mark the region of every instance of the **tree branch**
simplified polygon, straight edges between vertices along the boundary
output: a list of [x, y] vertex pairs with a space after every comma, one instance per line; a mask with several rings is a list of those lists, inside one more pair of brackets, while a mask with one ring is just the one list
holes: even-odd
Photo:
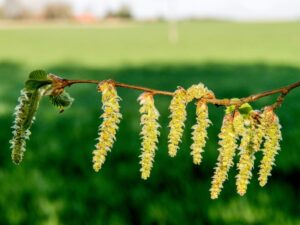
[[[276, 94], [280, 94], [275, 103], [271, 107], [274, 109], [280, 107], [286, 96], [294, 89], [300, 86], [300, 81], [295, 83], [276, 89], [252, 95], [238, 99], [219, 99], [215, 97], [210, 98], [204, 100], [208, 103], [219, 106], [227, 106], [234, 105], [239, 106], [245, 103], [250, 103], [258, 100], [264, 97], [269, 96]], [[118, 82], [116, 81], [110, 80], [108, 81], [113, 82], [116, 87], [120, 87], [125, 88], [137, 90], [151, 93], [154, 95], [161, 95], [172, 96], [175, 94], [172, 92], [164, 91], [140, 86], [132, 85]], [[105, 81], [93, 80], [69, 80], [63, 79], [56, 77], [55, 82], [58, 82], [55, 87], [62, 89], [68, 86], [71, 86], [75, 84], [90, 83], [95, 84], [99, 84]]]

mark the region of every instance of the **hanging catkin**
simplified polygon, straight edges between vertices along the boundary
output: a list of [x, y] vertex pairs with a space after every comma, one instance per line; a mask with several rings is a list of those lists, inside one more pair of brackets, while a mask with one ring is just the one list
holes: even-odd
[[160, 127], [159, 122], [158, 124], [159, 113], [154, 104], [153, 94], [149, 93], [143, 93], [138, 99], [140, 103], [141, 107], [140, 109], [142, 130], [140, 134], [142, 138], [142, 148], [141, 146], [142, 152], [140, 158], [141, 158], [140, 162], [141, 168], [141, 178], [147, 180], [150, 176], [151, 170], [153, 166], [153, 163], [155, 155], [155, 151], [157, 150], [157, 146], [159, 134], [158, 128]]
[[99, 90], [102, 94], [103, 113], [100, 117], [103, 119], [102, 123], [99, 128], [99, 133], [98, 142], [96, 145], [96, 149], [93, 153], [94, 157], [93, 158], [93, 168], [97, 173], [101, 168], [106, 159], [107, 154], [112, 148], [116, 138], [116, 134], [118, 129], [118, 126], [122, 117], [120, 111], [120, 107], [119, 103], [120, 99], [113, 83], [108, 81], [109, 82], [104, 82], [99, 85]]

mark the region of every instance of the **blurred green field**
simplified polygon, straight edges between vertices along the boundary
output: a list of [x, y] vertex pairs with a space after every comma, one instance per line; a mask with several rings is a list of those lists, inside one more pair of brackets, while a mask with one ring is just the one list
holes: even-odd
[[[41, 68], [66, 78], [103, 79], [114, 79], [118, 81], [172, 91], [178, 86], [188, 87], [202, 81], [220, 97], [240, 97], [286, 85], [300, 80], [300, 23], [272, 23], [266, 24], [207, 22], [184, 22], [178, 24], [179, 40], [176, 44], [168, 42], [168, 24], [162, 23], [149, 24], [135, 23], [119, 26], [94, 26], [86, 27], [77, 25], [44, 27], [28, 26], [21, 28], [13, 26], [0, 28], [0, 141], [2, 150], [0, 154], [0, 224], [9, 225], [27, 224], [32, 225], [82, 224], [109, 225], [138, 224], [154, 225], [211, 224], [241, 225], [245, 224], [266, 225], [300, 225], [300, 151], [300, 103], [300, 91], [296, 90], [290, 94], [278, 112], [283, 128], [282, 150], [278, 156], [272, 177], [265, 188], [260, 188], [257, 181], [257, 166], [262, 155], [258, 154], [253, 178], [246, 197], [239, 197], [235, 190], [236, 166], [232, 170], [219, 199], [212, 201], [209, 195], [210, 183], [217, 157], [217, 138], [224, 110], [210, 105], [212, 126], [209, 130], [209, 138], [202, 166], [194, 166], [190, 155], [191, 127], [195, 121], [193, 103], [188, 106], [188, 118], [181, 148], [177, 157], [172, 159], [167, 155], [168, 109], [170, 98], [163, 96], [156, 96], [156, 104], [161, 114], [161, 137], [151, 177], [147, 182], [140, 179], [139, 168], [140, 141], [139, 106], [136, 100], [141, 92], [121, 89], [123, 119], [115, 146], [100, 173], [96, 174], [92, 169], [92, 152], [100, 120], [101, 107], [100, 96], [93, 85], [81, 85], [72, 87], [69, 91], [76, 100], [72, 108], [60, 115], [45, 98], [41, 104], [28, 146], [24, 161], [20, 166], [14, 166], [11, 161], [8, 141], [11, 137], [12, 116], [18, 95], [29, 72]], [[275, 96], [261, 100], [253, 105], [258, 108], [273, 102]]]
[[76, 64], [95, 67], [99, 67], [131, 65], [142, 65], [152, 63], [195, 63], [215, 61], [239, 63], [259, 62], [278, 64], [299, 65], [300, 61], [300, 22], [290, 23], [272, 23], [262, 24], [240, 23], [210, 22], [183, 22], [178, 24], [179, 42], [175, 45], [168, 41], [168, 23], [155, 23], [151, 24], [135, 23], [92, 26], [86, 27], [77, 25], [44, 27], [36, 25], [22, 27], [18, 26], [4, 26], [0, 31], [0, 58], [5, 60], [14, 61], [31, 66], [45, 66], [61, 64]]

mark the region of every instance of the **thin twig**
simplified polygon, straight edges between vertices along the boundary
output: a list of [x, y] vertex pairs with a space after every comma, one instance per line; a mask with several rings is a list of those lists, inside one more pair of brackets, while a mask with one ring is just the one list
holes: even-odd
[[[214, 98], [206, 99], [206, 102], [212, 104], [220, 106], [241, 105], [245, 103], [248, 103], [256, 101], [264, 97], [276, 94], [280, 94], [280, 95], [277, 100], [272, 106], [273, 110], [279, 107], [282, 103], [287, 94], [294, 89], [300, 86], [300, 81], [280, 88], [252, 95], [238, 99], [222, 99]], [[153, 93], [151, 94], [155, 95], [160, 95], [173, 96], [174, 94], [173, 92], [163, 91], [145, 87], [127, 84], [114, 81], [110, 81], [113, 82], [115, 86], [124, 88], [133, 89], [141, 91]], [[104, 81], [92, 80], [71, 80], [61, 79], [61, 84], [57, 86], [61, 87], [59, 88], [63, 88], [76, 84], [83, 83], [87, 83], [98, 84]]]
[[[131, 85], [114, 81], [111, 82], [113, 82], [115, 86], [120, 87], [132, 89], [147, 92], [149, 92], [155, 95], [162, 95], [173, 96], [173, 93], [171, 92], [158, 90], [144, 87], [140, 86]], [[92, 80], [67, 80], [67, 84], [66, 82], [65, 86], [70, 86], [74, 84], [83, 83], [89, 83], [98, 84], [104, 81]]]

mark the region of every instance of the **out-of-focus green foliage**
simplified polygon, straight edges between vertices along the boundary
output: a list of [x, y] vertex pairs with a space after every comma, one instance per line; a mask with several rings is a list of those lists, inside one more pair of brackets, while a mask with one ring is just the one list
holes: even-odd
[[[139, 106], [137, 100], [140, 92], [126, 89], [117, 89], [122, 99], [121, 106], [123, 117], [117, 137], [117, 141], [102, 170], [97, 175], [92, 168], [92, 151], [96, 142], [97, 132], [100, 123], [101, 97], [94, 85], [79, 85], [67, 90], [76, 100], [71, 109], [60, 115], [46, 99], [42, 101], [23, 162], [20, 166], [12, 165], [8, 141], [11, 137], [12, 114], [19, 92], [30, 70], [36, 69], [32, 63], [28, 65], [14, 62], [2, 52], [0, 67], [1, 80], [0, 85], [0, 141], [1, 145], [0, 158], [0, 224], [11, 225], [20, 225], [93, 224], [98, 225], [151, 224], [168, 225], [197, 224], [235, 225], [248, 224], [279, 225], [283, 224], [292, 225], [300, 224], [300, 185], [298, 177], [300, 176], [300, 119], [300, 91], [296, 90], [289, 94], [278, 113], [283, 129], [282, 149], [276, 160], [277, 164], [266, 188], [260, 188], [257, 181], [257, 166], [261, 156], [257, 156], [253, 179], [245, 197], [239, 197], [236, 193], [235, 180], [236, 166], [231, 172], [219, 199], [214, 201], [210, 200], [209, 188], [218, 153], [217, 136], [221, 123], [224, 109], [213, 106], [208, 107], [213, 125], [209, 130], [209, 139], [201, 166], [194, 166], [190, 155], [191, 135], [191, 128], [195, 121], [195, 107], [192, 103], [188, 107], [188, 118], [182, 144], [177, 156], [173, 159], [168, 156], [167, 149], [168, 122], [170, 97], [164, 96], [155, 96], [156, 106], [160, 112], [161, 134], [159, 146], [150, 180], [144, 181], [140, 178], [139, 165], [140, 143]], [[68, 78], [99, 79], [114, 79], [118, 81], [172, 91], [179, 85], [185, 87], [202, 82], [215, 92], [217, 96], [226, 98], [239, 97], [286, 85], [300, 79], [300, 69], [296, 66], [259, 64], [251, 61], [247, 63], [185, 63], [158, 63], [133, 66], [105, 67], [88, 67], [70, 63], [53, 64], [52, 57], [63, 50], [50, 47], [48, 56], [43, 59], [47, 71]], [[253, 108], [261, 107], [275, 100], [275, 95], [252, 104]], [[96, 51], [100, 62], [107, 52], [98, 47], [89, 51]], [[229, 41], [243, 40], [243, 34], [237, 32]], [[32, 34], [25, 30], [21, 39], [26, 43], [26, 37], [31, 38]], [[105, 39], [107, 43], [114, 44], [115, 40]], [[120, 54], [131, 55], [120, 48]], [[161, 52], [165, 50], [163, 42], [159, 42], [162, 47]], [[79, 36], [84, 36], [83, 31], [77, 32]], [[55, 46], [48, 36], [50, 46]], [[101, 32], [93, 29], [85, 32]], [[33, 30], [35, 34], [45, 31]], [[253, 46], [247, 46], [248, 51], [252, 50]], [[70, 47], [67, 42], [65, 52]], [[175, 57], [170, 51], [170, 58]], [[106, 32], [121, 32], [120, 30]], [[136, 43], [140, 46], [146, 43]]]

